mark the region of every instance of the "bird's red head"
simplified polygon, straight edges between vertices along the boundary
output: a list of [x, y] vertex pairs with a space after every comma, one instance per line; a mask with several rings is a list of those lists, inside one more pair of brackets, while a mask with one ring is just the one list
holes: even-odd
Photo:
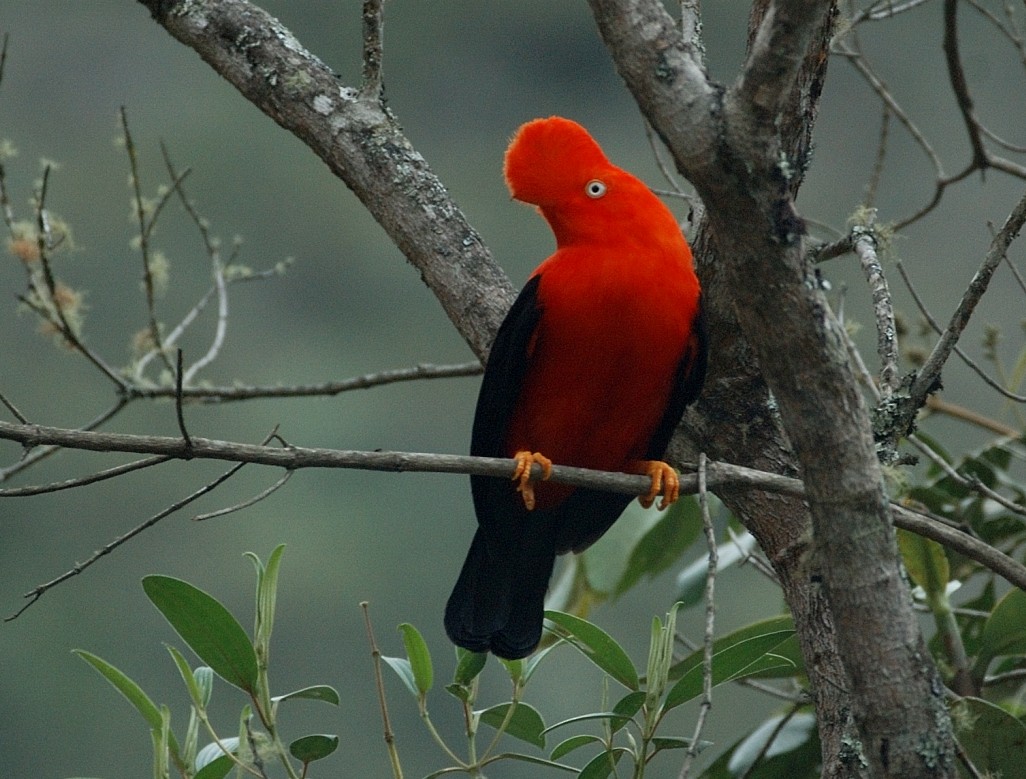
[[579, 193], [589, 180], [614, 168], [599, 146], [583, 126], [559, 116], [532, 120], [521, 126], [511, 141], [506, 153], [504, 171], [507, 184], [513, 197], [524, 202], [544, 207], [560, 204], [569, 197]]

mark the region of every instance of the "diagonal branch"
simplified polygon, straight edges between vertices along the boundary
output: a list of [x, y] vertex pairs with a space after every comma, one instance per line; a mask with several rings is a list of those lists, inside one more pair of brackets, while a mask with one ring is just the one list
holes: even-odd
[[[250, 102], [307, 145], [352, 190], [422, 276], [458, 330], [479, 357], [485, 356], [497, 327], [513, 299], [514, 289], [479, 237], [422, 156], [411, 145], [392, 116], [375, 95], [341, 85], [332, 70], [303, 47], [278, 20], [246, 0], [139, 0], [171, 35], [195, 51]], [[372, 75], [376, 67], [372, 61], [367, 69]]]

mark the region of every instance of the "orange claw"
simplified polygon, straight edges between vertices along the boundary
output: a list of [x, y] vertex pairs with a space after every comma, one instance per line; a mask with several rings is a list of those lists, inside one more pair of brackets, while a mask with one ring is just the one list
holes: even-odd
[[668, 464], [661, 461], [640, 461], [637, 465], [640, 471], [651, 478], [651, 484], [648, 493], [639, 497], [639, 502], [645, 509], [652, 506], [657, 496], [661, 497], [658, 509], [663, 510], [676, 501], [679, 497], [680, 487], [678, 473]]
[[538, 452], [531, 452], [526, 449], [515, 453], [513, 457], [517, 464], [511, 479], [518, 482], [517, 491], [521, 493], [524, 504], [527, 510], [533, 510], [535, 506], [534, 486], [531, 480], [531, 472], [533, 464], [537, 463], [543, 468], [542, 480], [547, 480], [551, 475], [552, 461]]

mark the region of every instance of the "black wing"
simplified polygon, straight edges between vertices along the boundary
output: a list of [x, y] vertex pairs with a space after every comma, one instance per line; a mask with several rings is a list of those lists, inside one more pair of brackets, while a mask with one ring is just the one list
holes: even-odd
[[[499, 329], [491, 349], [479, 393], [472, 430], [470, 453], [474, 456], [506, 457], [505, 442], [509, 425], [529, 364], [528, 349], [542, 313], [538, 299], [540, 276], [536, 275], [529, 280], [511, 307]], [[472, 491], [478, 522], [486, 528], [489, 536], [495, 531], [501, 534], [508, 529], [495, 526], [503, 524], [492, 520], [498, 505], [512, 503], [509, 495], [514, 494], [507, 481], [498, 478], [471, 476]], [[489, 542], [501, 540], [489, 538]]]

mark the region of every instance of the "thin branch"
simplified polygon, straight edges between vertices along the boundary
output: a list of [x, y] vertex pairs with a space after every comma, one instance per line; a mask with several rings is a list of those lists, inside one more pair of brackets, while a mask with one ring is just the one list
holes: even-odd
[[690, 742], [686, 750], [685, 757], [678, 775], [679, 779], [687, 779], [692, 764], [699, 752], [699, 744], [712, 703], [713, 675], [713, 656], [715, 613], [715, 581], [718, 564], [718, 551], [714, 528], [709, 509], [707, 489], [707, 459], [705, 453], [701, 452], [698, 459], [697, 477], [698, 499], [701, 512], [708, 553], [708, 563], [704, 597], [706, 606], [702, 669], [703, 687], [699, 710]]
[[898, 351], [897, 334], [891, 294], [877, 255], [877, 238], [870, 219], [868, 225], [856, 225], [853, 229], [853, 249], [860, 262], [863, 272], [870, 287], [877, 330], [877, 350], [880, 360], [879, 384], [881, 396], [886, 400], [897, 388], [899, 383], [898, 372]]
[[68, 319], [58, 293], [58, 285], [50, 263], [49, 253], [55, 246], [52, 235], [49, 216], [45, 204], [51, 167], [47, 165], [44, 169], [36, 204], [37, 242], [40, 265], [47, 290], [51, 311], [34, 306], [25, 298], [21, 299], [43, 316], [57, 328], [70, 347], [84, 356], [121, 390], [125, 388], [125, 381], [97, 354], [85, 346]]
[[182, 394], [183, 386], [183, 352], [181, 348], [177, 348], [175, 379], [175, 407], [177, 424], [187, 448], [191, 448], [191, 440], [185, 422], [183, 408], [183, 398]]
[[976, 477], [971, 475], [967, 476], [960, 473], [915, 434], [908, 435], [908, 441], [924, 454], [950, 478], [961, 486], [997, 503], [1017, 515], [1026, 516], [1026, 507], [1018, 504], [1001, 495], [984, 484]]
[[957, 14], [958, 0], [944, 0], [944, 33], [943, 46], [949, 79], [956, 98], [956, 102], [966, 127], [972, 152], [974, 166], [984, 170], [989, 165], [989, 156], [984, 146], [979, 130], [979, 123], [974, 114], [973, 102], [962, 64], [958, 45]]
[[149, 245], [152, 223], [148, 225], [143, 196], [136, 148], [129, 127], [126, 108], [121, 106], [120, 115], [125, 147], [128, 156], [135, 214], [138, 225], [139, 245], [143, 266], [144, 289], [148, 315], [148, 326], [155, 351], [161, 356], [167, 370], [174, 370], [163, 349], [159, 324], [156, 317], [155, 298], [155, 291]]
[[[479, 375], [484, 369], [479, 361], [470, 361], [464, 363], [441, 365], [422, 363], [412, 367], [374, 372], [337, 381], [308, 385], [278, 386], [205, 386], [183, 387], [181, 392], [183, 399], [207, 403], [218, 403], [242, 401], [252, 399], [333, 396], [349, 391], [371, 388], [401, 382], [430, 379], [465, 377]], [[170, 387], [133, 388], [132, 396], [142, 398], [170, 398], [175, 396], [177, 389]]]
[[1015, 438], [1021, 434], [1020, 430], [1000, 422], [964, 406], [949, 402], [935, 395], [927, 396], [925, 408], [932, 412], [945, 415], [953, 419], [957, 419], [1000, 436]]
[[23, 424], [29, 424], [28, 420], [8, 398], [0, 391], [0, 401], [12, 414], [17, 420]]
[[891, 0], [879, 0], [852, 17], [851, 24], [856, 25], [866, 21], [878, 21], [890, 19], [902, 13], [912, 10], [930, 0], [905, 0], [901, 2], [895, 2]]
[[[142, 436], [16, 424], [0, 421], [0, 439], [16, 441], [26, 446], [47, 445], [94, 451], [157, 454], [176, 459], [196, 458], [268, 465], [293, 470], [303, 468], [345, 468], [392, 472], [424, 472], [478, 475], [509, 478], [516, 466], [515, 460], [426, 453], [339, 450], [296, 447], [281, 448], [236, 443], [193, 437], [191, 449], [187, 449], [180, 437]], [[977, 539], [900, 505], [891, 503], [894, 525], [932, 539], [980, 563], [1026, 591], [1026, 567]], [[800, 480], [727, 463], [709, 462], [706, 467], [707, 488], [746, 487], [767, 492], [804, 496], [804, 488]], [[557, 465], [553, 468], [549, 482], [636, 495], [646, 494], [651, 484], [647, 476], [607, 472]], [[697, 474], [685, 472], [679, 477], [682, 494], [695, 494], [699, 487]], [[532, 473], [537, 479], [542, 476], [541, 467], [536, 465]]]
[[[46, 445], [36, 448], [24, 455], [17, 463], [0, 469], [0, 484], [20, 472], [60, 450], [59, 446]], [[121, 395], [113, 406], [100, 414], [80, 429], [86, 431], [93, 431], [117, 415], [130, 402], [130, 398]]]
[[7, 497], [24, 497], [55, 492], [78, 487], [89, 485], [166, 462], [172, 459], [166, 456], [159, 455], [146, 458], [100, 471], [86, 476], [40, 485], [31, 485], [23, 487], [0, 489], [0, 498]]
[[747, 779], [755, 768], [766, 758], [771, 747], [787, 724], [799, 710], [802, 704], [794, 703], [781, 718], [769, 735], [767, 739], [739, 779]]
[[[1003, 396], [1015, 402], [1026, 403], [1026, 395], [1021, 395], [1011, 392], [987, 374], [982, 367], [971, 358], [957, 344], [953, 346], [953, 352], [989, 386]], [[930, 313], [917, 291], [900, 260], [896, 260], [895, 265], [920, 312], [934, 331], [939, 335], [944, 332], [940, 326]]]
[[9, 42], [9, 33], [5, 32], [2, 39], [2, 43], [0, 43], [0, 83], [2, 83], [3, 79], [4, 70], [6, 62]]
[[923, 367], [914, 380], [910, 391], [910, 395], [916, 408], [921, 407], [927, 395], [933, 391], [939, 382], [942, 369], [976, 307], [986, 290], [994, 272], [1006, 255], [1008, 247], [1018, 235], [1026, 219], [1026, 194], [1024, 194], [992, 241], [983, 262], [970, 283], [948, 325]]
[[[29, 601], [14, 613], [4, 618], [5, 623], [16, 619], [39, 600], [45, 593], [64, 582], [80, 574], [102, 558], [160, 521], [218, 487], [240, 470], [247, 463], [239, 461], [220, 476], [186, 497], [174, 503], [94, 552], [90, 557], [59, 576], [34, 588], [23, 596]], [[263, 444], [268, 442], [277, 434], [274, 431], [264, 439]]]
[[287, 470], [275, 483], [248, 499], [239, 503], [210, 512], [194, 516], [193, 521], [202, 521], [227, 515], [242, 510], [262, 501], [268, 497], [286, 484], [295, 471]]
[[364, 0], [362, 12], [362, 40], [363, 78], [361, 91], [363, 96], [375, 100], [380, 100], [383, 95], [382, 57], [383, 53], [383, 0]]
[[867, 207], [873, 207], [875, 203], [880, 181], [883, 174], [889, 136], [890, 120], [892, 113], [889, 103], [883, 102], [877, 149], [871, 174], [866, 189], [865, 203]]

